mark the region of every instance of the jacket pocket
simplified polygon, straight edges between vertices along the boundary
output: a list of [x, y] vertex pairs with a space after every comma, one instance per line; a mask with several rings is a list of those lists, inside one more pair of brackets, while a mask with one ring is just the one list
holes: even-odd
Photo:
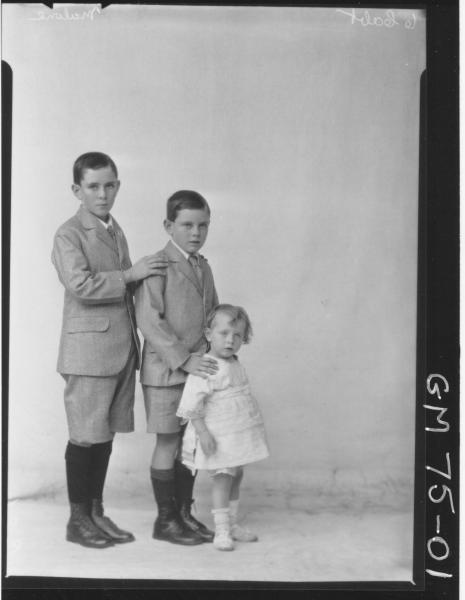
[[66, 327], [66, 331], [69, 333], [92, 332], [103, 332], [109, 330], [110, 320], [106, 317], [72, 317], [67, 320]]

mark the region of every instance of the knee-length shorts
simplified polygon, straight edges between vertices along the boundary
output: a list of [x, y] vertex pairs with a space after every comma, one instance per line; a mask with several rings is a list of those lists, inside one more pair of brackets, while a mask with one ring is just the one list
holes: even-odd
[[181, 420], [176, 414], [184, 388], [184, 384], [180, 384], [168, 387], [160, 387], [143, 385], [143, 392], [147, 422], [147, 432], [152, 433], [177, 433], [181, 431]]
[[110, 441], [116, 432], [130, 432], [134, 430], [134, 404], [135, 392], [136, 350], [132, 347], [127, 363], [121, 372], [113, 376], [87, 376], [67, 374], [62, 374], [66, 382], [64, 396], [70, 441], [80, 445], [88, 445]]

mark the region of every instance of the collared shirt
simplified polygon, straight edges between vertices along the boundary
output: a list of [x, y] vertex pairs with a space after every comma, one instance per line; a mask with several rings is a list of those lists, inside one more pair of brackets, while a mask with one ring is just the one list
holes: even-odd
[[109, 225], [110, 226], [113, 226], [113, 223], [111, 215], [109, 215], [109, 219], [108, 222], [106, 222], [101, 219], [97, 217], [98, 221], [108, 230]]
[[171, 238], [171, 242], [182, 254], [188, 261], [190, 256], [195, 256], [199, 258], [200, 258], [200, 256], [197, 252], [192, 254], [190, 254], [186, 252]]

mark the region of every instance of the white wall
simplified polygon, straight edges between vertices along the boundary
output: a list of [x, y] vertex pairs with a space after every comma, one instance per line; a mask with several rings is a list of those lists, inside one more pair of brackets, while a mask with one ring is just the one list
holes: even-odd
[[[44, 7], [48, 20], [39, 20], [38, 6], [3, 5], [3, 57], [14, 71], [12, 206], [9, 467], [11, 497], [64, 486], [63, 454], [67, 436], [62, 396], [63, 382], [55, 370], [63, 294], [49, 258], [54, 230], [78, 208], [70, 191], [72, 162], [81, 153], [95, 149], [109, 153], [119, 166], [122, 185], [113, 213], [127, 233], [133, 259], [161, 248], [167, 240], [162, 228], [165, 200], [174, 190], [186, 187], [200, 191], [212, 205], [212, 226], [204, 251], [212, 266], [221, 300], [245, 305], [253, 321], [256, 337], [241, 353], [266, 417], [272, 457], [252, 469], [271, 486], [301, 484], [330, 491], [345, 488], [357, 494], [373, 485], [379, 496], [395, 487], [412, 489], [414, 446], [419, 77], [425, 65], [425, 23], [422, 11], [395, 11], [397, 26], [362, 25], [333, 8], [297, 8], [112, 6], [84, 21], [60, 20]], [[118, 437], [110, 481], [119, 486], [122, 472], [145, 483], [153, 440], [146, 434], [141, 394], [137, 391], [137, 434]], [[370, 9], [371, 16], [384, 16], [386, 11]], [[414, 13], [415, 28], [404, 27]]]

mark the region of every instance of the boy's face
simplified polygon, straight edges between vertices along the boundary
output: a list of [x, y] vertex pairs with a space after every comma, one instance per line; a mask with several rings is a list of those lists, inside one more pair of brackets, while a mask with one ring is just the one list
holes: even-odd
[[120, 183], [111, 167], [107, 166], [99, 169], [86, 169], [83, 174], [80, 184], [72, 184], [72, 191], [85, 207], [90, 212], [97, 217], [106, 221], [112, 208], [120, 186]]
[[209, 342], [211, 347], [210, 351], [214, 356], [225, 359], [230, 358], [237, 353], [243, 343], [245, 331], [245, 323], [241, 320], [237, 320], [234, 324], [229, 315], [220, 312], [215, 316], [211, 329], [206, 329], [206, 337]]
[[164, 220], [164, 225], [166, 230], [176, 244], [187, 253], [192, 254], [198, 251], [204, 244], [207, 237], [210, 218], [207, 210], [203, 209], [181, 209], [178, 213], [175, 221]]

